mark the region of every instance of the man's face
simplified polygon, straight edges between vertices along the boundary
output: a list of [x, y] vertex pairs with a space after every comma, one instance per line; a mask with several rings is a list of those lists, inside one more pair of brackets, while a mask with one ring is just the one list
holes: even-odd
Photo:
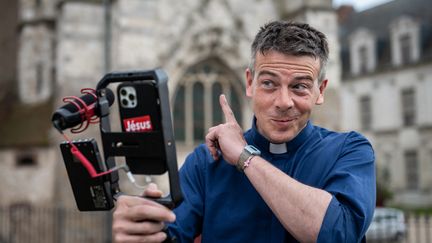
[[269, 51], [264, 55], [260, 52], [256, 53], [255, 70], [253, 77], [250, 69], [246, 70], [246, 95], [252, 99], [253, 110], [257, 120], [257, 128], [260, 133], [273, 143], [282, 143], [292, 140], [305, 126], [311, 114], [312, 108], [316, 105], [322, 104], [324, 100], [323, 93], [328, 81], [325, 80], [319, 85], [317, 80], [320, 69], [320, 64], [319, 60], [309, 56], [297, 56], [287, 55], [274, 51]]

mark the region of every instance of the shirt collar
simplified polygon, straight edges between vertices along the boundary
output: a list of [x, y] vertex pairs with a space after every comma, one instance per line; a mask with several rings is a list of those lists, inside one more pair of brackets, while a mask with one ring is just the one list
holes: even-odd
[[313, 126], [309, 120], [306, 125], [295, 138], [289, 141], [282, 144], [272, 144], [262, 135], [258, 131], [256, 125], [256, 119], [254, 116], [252, 127], [252, 136], [253, 142], [262, 152], [266, 152], [272, 154], [281, 154], [298, 149], [306, 140], [313, 130]]

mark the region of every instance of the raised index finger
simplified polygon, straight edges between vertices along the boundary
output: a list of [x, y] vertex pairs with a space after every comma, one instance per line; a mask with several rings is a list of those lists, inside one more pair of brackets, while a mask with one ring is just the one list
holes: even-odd
[[224, 94], [221, 94], [219, 99], [222, 110], [225, 116], [226, 123], [227, 122], [233, 122], [237, 123], [237, 122], [231, 108], [230, 107]]

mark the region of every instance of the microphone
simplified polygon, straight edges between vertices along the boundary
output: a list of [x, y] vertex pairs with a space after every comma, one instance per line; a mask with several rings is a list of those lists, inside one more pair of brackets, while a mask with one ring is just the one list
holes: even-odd
[[[95, 94], [91, 93], [87, 93], [79, 98], [74, 98], [75, 101], [72, 101], [56, 110], [51, 119], [54, 127], [60, 131], [77, 126], [78, 125], [89, 119], [86, 117], [91, 117], [95, 116], [99, 117], [100, 115], [99, 109], [97, 109], [97, 98]], [[110, 107], [114, 101], [114, 96], [113, 92], [109, 89], [105, 89], [105, 95]], [[84, 109], [87, 104], [87, 111]], [[81, 101], [86, 104], [85, 105], [81, 103]], [[87, 114], [83, 114], [84, 111]], [[79, 102], [75, 102], [78, 100]]]

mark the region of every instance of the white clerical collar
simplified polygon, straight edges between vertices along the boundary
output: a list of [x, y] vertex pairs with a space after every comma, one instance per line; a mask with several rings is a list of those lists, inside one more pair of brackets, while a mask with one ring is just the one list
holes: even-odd
[[269, 143], [269, 151], [274, 154], [282, 154], [287, 152], [287, 150], [286, 143], [277, 144], [271, 143]]

